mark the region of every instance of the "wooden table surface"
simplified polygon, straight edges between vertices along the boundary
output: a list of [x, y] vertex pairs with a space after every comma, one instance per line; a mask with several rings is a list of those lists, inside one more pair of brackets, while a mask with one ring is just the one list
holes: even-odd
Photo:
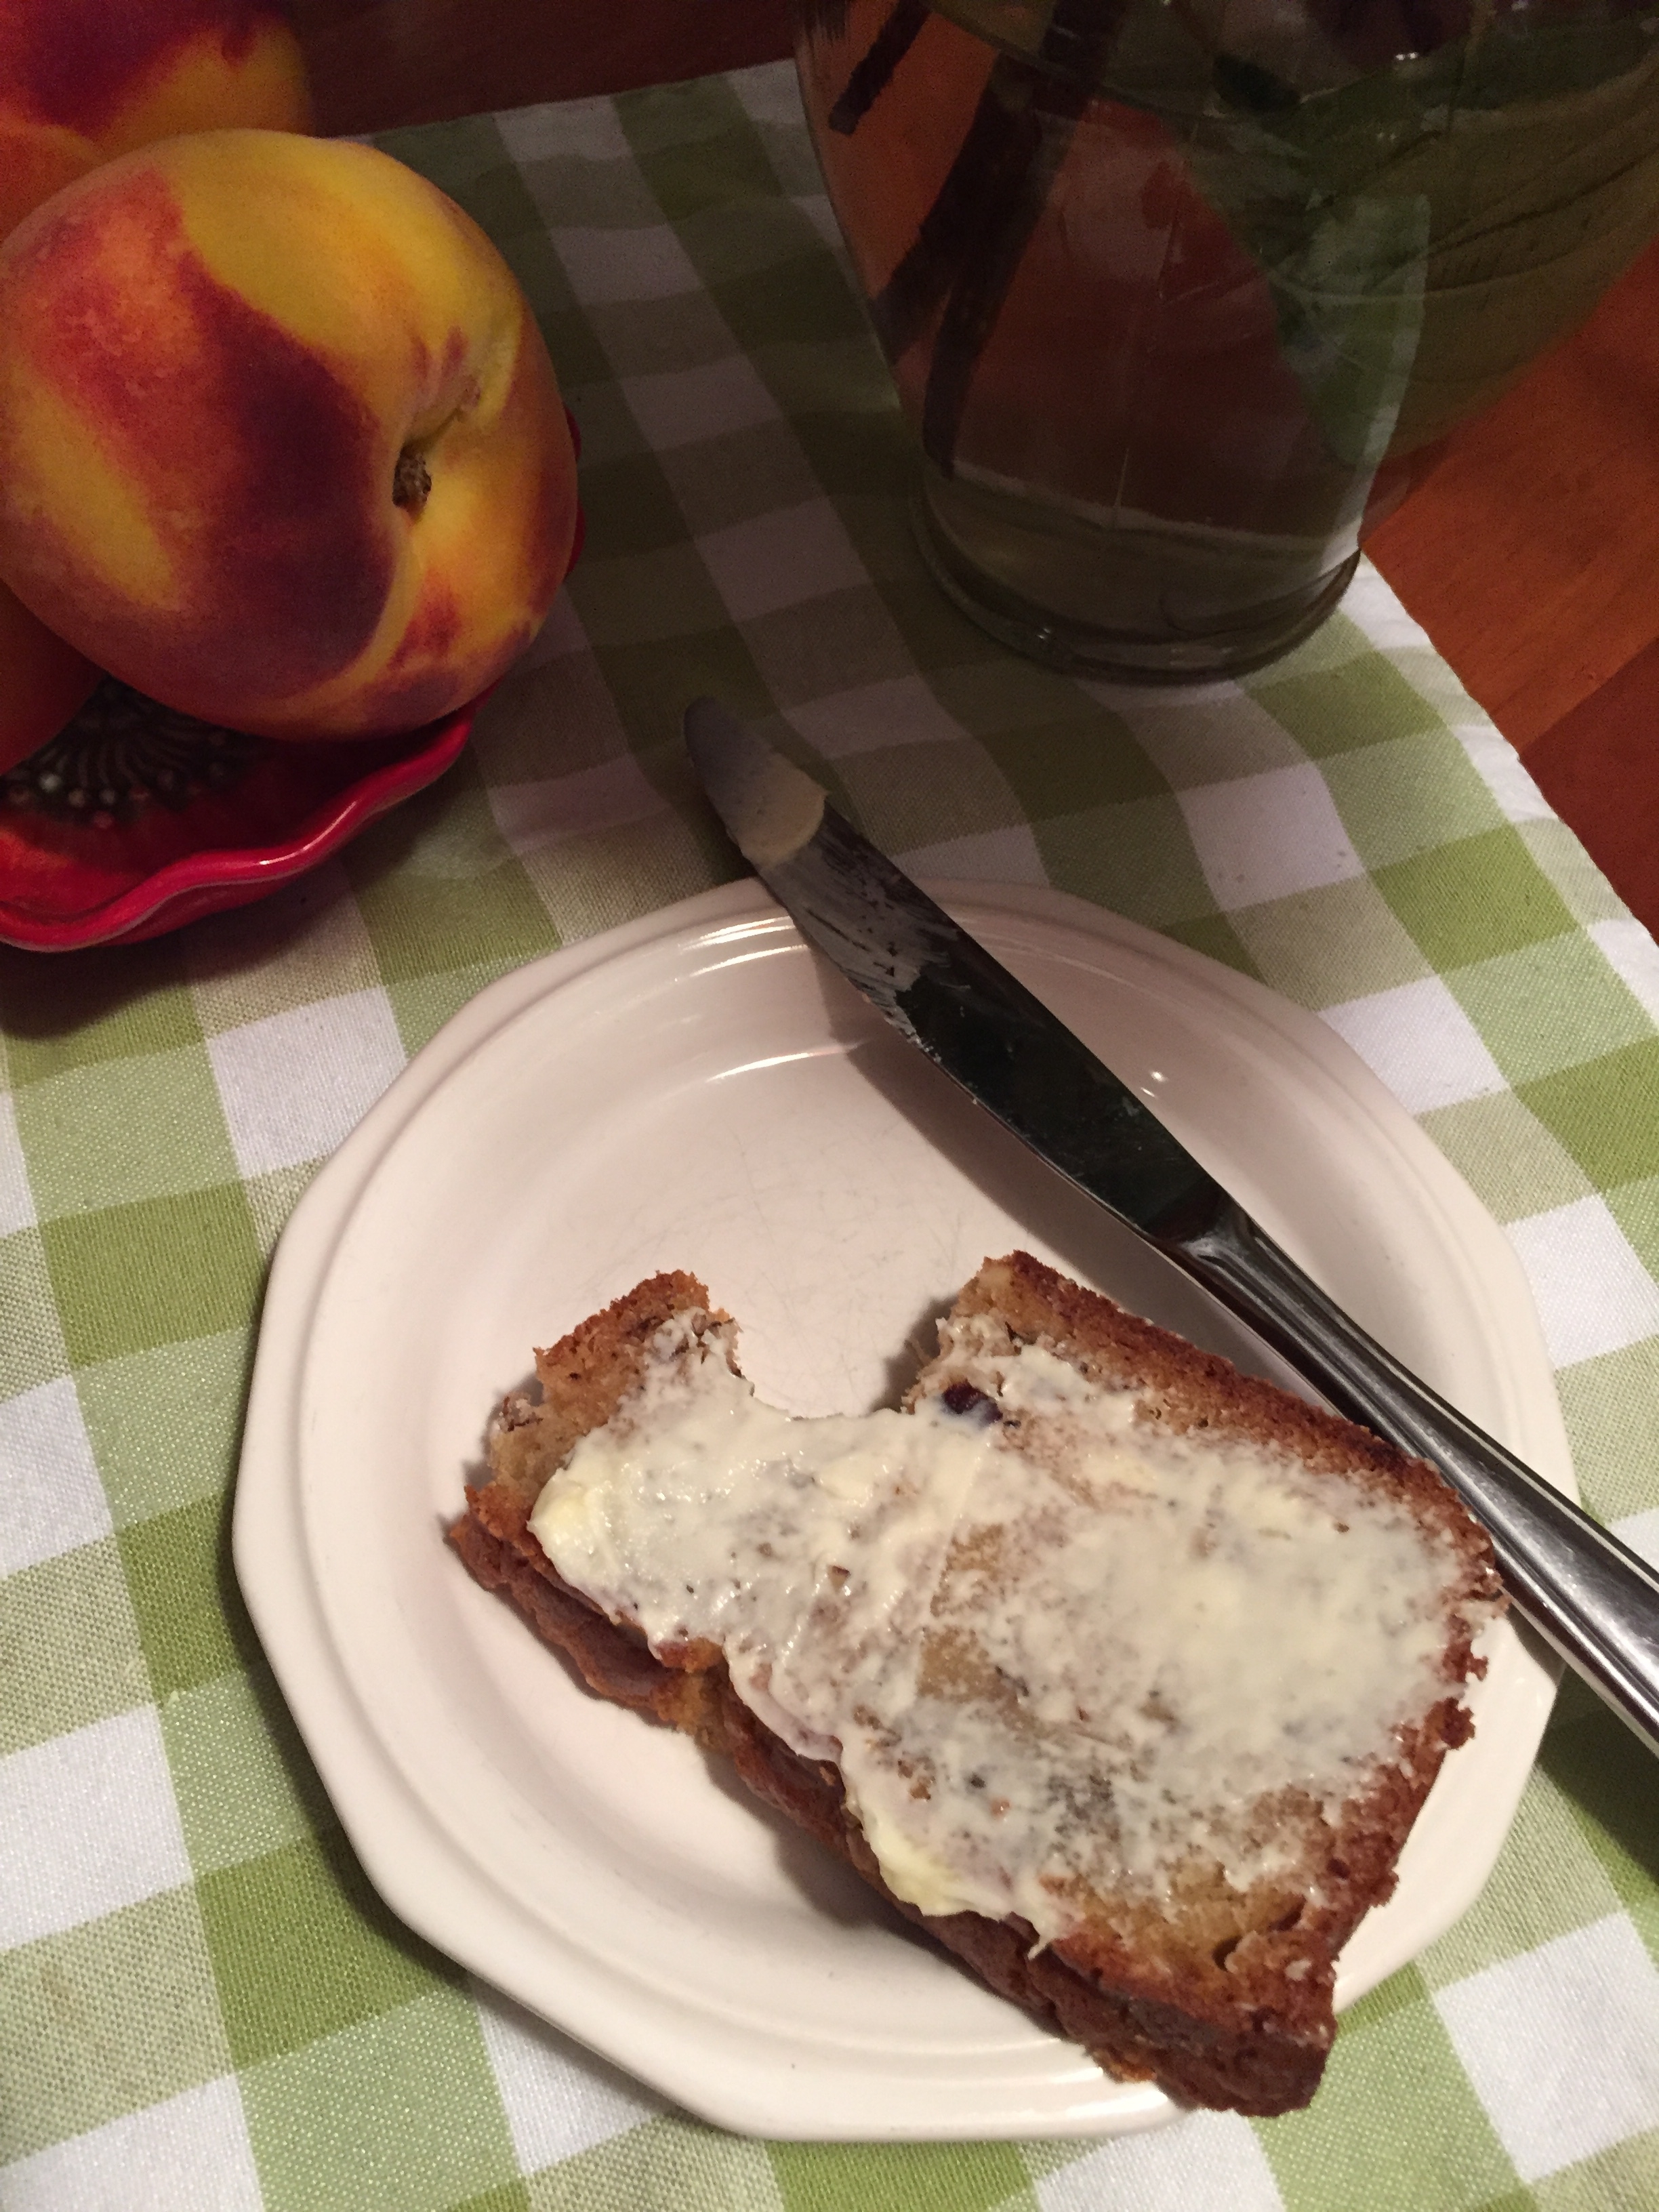
[[[1577, 333], [1558, 345], [1494, 409], [1454, 436], [1434, 472], [1370, 541], [1370, 555], [1635, 912], [1659, 933], [1659, 242], [1636, 263]], [[324, 129], [354, 132], [674, 80], [780, 58], [789, 51], [791, 0], [295, 0]]]

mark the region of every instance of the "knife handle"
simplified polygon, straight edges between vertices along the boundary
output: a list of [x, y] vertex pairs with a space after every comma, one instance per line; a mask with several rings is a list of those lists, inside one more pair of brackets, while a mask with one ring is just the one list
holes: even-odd
[[1242, 1208], [1230, 1201], [1203, 1231], [1165, 1245], [1170, 1255], [1283, 1355], [1340, 1411], [1437, 1467], [1491, 1535], [1500, 1571], [1516, 1609], [1650, 1747], [1659, 1753], [1659, 1576], [1626, 1546], [1426, 1386], [1337, 1307]]

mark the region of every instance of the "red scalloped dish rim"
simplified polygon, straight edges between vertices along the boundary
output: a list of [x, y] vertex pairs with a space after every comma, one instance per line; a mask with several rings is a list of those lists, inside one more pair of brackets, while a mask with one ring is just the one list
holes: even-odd
[[480, 698], [418, 732], [412, 750], [380, 764], [305, 816], [293, 836], [263, 845], [207, 847], [168, 862], [111, 898], [69, 915], [52, 916], [0, 897], [0, 941], [23, 949], [52, 951], [141, 940], [215, 912], [251, 902], [329, 859], [380, 815], [435, 781], [455, 762], [470, 737]]
[[[297, 828], [263, 842], [240, 844], [223, 838], [168, 859], [110, 896], [64, 910], [44, 898], [22, 900], [9, 896], [4, 817], [0, 812], [0, 944], [38, 951], [64, 951], [148, 939], [217, 911], [251, 902], [331, 858], [378, 817], [438, 780], [463, 751], [485, 694], [400, 741], [388, 759], [388, 741], [358, 741], [374, 764], [356, 778], [301, 800]], [[349, 757], [354, 745], [294, 744], [271, 747], [247, 779], [252, 787], [263, 769], [277, 781], [337, 782], [329, 768]], [[64, 876], [118, 853], [123, 834], [75, 827], [47, 840], [61, 845]], [[222, 827], [234, 827], [237, 793], [191, 805]], [[586, 524], [579, 504], [567, 577], [581, 550]], [[49, 885], [57, 872], [44, 844], [37, 856], [39, 881]], [[259, 813], [271, 813], [269, 793]]]

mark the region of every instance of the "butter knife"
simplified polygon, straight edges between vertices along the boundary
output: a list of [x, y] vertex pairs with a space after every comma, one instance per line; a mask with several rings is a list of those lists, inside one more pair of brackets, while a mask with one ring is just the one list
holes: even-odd
[[1149, 1108], [996, 960], [830, 805], [823, 788], [715, 701], [703, 698], [686, 710], [685, 740], [702, 785], [733, 842], [803, 933], [886, 1018], [1047, 1164], [1182, 1268], [1283, 1355], [1340, 1411], [1436, 1465], [1490, 1534], [1501, 1573], [1516, 1608], [1650, 1747], [1659, 1752], [1659, 1574], [1410, 1372], [1330, 1300], [1165, 1128]]

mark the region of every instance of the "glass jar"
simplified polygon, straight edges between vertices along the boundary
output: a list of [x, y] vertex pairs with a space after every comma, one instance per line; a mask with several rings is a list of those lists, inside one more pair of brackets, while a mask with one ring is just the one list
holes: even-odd
[[1443, 433], [1498, 395], [1543, 347], [1577, 323], [1659, 226], [1659, 0], [804, 0], [796, 51], [804, 103], [830, 198], [921, 453], [915, 519], [925, 556], [946, 592], [1005, 642], [1068, 670], [1188, 679], [1258, 665], [1304, 636], [1340, 598], [1363, 539], [1431, 463]]

